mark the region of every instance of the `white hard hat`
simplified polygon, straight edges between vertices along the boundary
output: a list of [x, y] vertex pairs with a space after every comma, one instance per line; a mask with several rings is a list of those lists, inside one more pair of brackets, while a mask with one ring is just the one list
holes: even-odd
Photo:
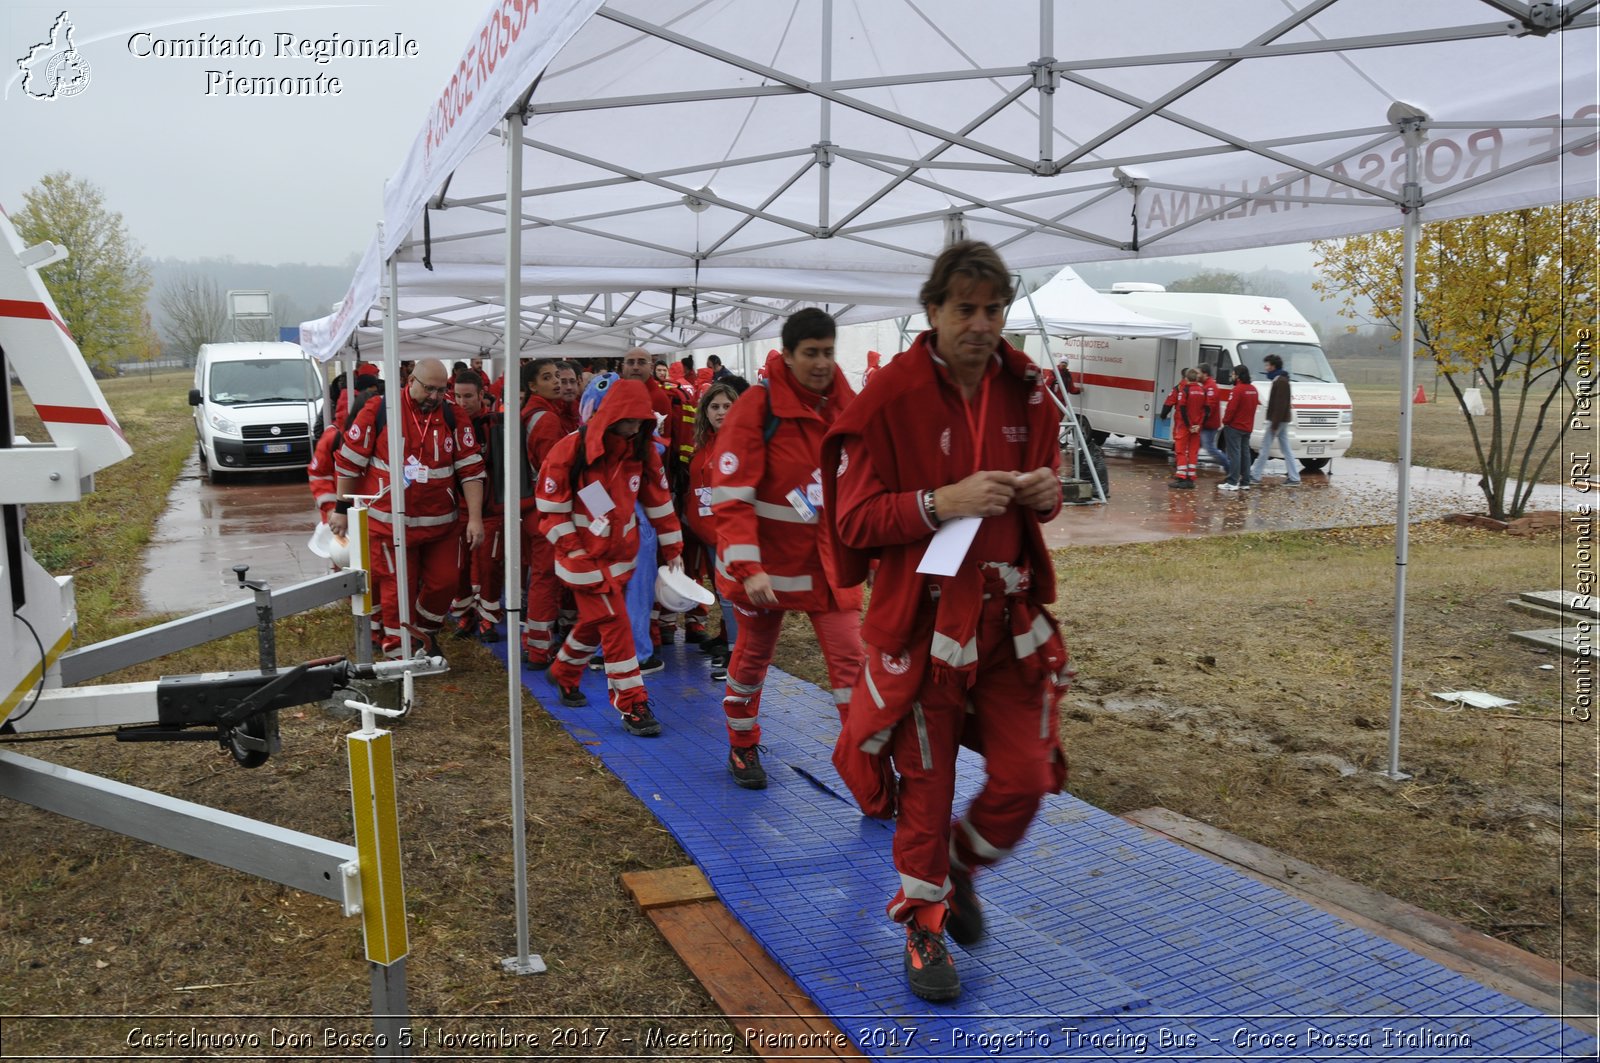
[[339, 568], [347, 568], [350, 563], [350, 552], [348, 538], [334, 533], [326, 523], [320, 521], [306, 545], [311, 552], [330, 561]]
[[660, 565], [655, 586], [656, 601], [665, 613], [681, 613], [689, 611], [697, 605], [710, 605], [715, 600], [711, 592], [679, 570]]
[[349, 539], [345, 536], [332, 534], [331, 538], [332, 542], [328, 557], [331, 562], [340, 569], [350, 568], [351, 556]]

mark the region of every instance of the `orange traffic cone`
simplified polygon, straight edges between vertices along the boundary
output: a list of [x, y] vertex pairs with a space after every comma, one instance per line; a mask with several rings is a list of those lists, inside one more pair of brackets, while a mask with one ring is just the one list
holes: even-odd
[[1419, 384], [1413, 397], [1413, 404], [1426, 404], [1427, 400], [1423, 386]]

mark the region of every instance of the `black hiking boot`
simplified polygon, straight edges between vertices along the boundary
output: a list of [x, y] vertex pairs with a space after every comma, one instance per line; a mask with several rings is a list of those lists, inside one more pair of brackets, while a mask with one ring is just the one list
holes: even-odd
[[653, 737], [661, 734], [662, 726], [659, 720], [654, 714], [650, 703], [647, 701], [635, 707], [632, 711], [623, 713], [621, 718], [623, 727], [629, 734], [642, 737]]
[[731, 746], [728, 764], [730, 770], [737, 785], [747, 789], [765, 789], [767, 785], [767, 773], [760, 761], [761, 745], [749, 747]]
[[908, 924], [904, 963], [908, 986], [915, 995], [930, 1002], [946, 1002], [956, 999], [960, 992], [960, 981], [953, 960], [945, 946], [942, 935], [913, 922]]

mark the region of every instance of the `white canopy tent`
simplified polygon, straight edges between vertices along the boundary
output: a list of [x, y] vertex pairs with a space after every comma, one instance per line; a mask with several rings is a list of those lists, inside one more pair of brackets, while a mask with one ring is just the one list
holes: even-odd
[[1007, 333], [1040, 333], [1057, 337], [1148, 338], [1183, 340], [1193, 337], [1193, 329], [1188, 325], [1160, 320], [1134, 311], [1090, 287], [1075, 271], [1068, 266], [1029, 295], [1015, 301], [1008, 314], [1004, 328]]
[[[1588, 197], [1597, 194], [1596, 2], [1526, 3], [1519, 0], [1167, 0], [1065, 7], [1052, 0], [999, 0], [980, 9], [956, 0], [547, 0], [518, 7], [495, 1], [384, 197], [383, 221], [338, 312], [303, 327], [303, 343], [317, 358], [332, 358], [387, 286], [390, 374], [397, 359], [398, 321], [420, 298], [484, 298], [481, 322], [499, 321], [503, 350], [522, 351], [544, 306], [561, 298], [551, 335], [574, 344], [586, 333], [615, 335], [639, 299], [677, 329], [681, 309], [761, 296], [817, 301], [830, 278], [877, 278], [867, 289], [833, 293], [855, 305], [913, 297], [938, 249], [961, 236], [992, 242], [1014, 269], [1153, 254], [1178, 255], [1333, 237], [1405, 225], [1412, 248], [1421, 216], [1451, 218]], [[1397, 535], [1397, 606], [1390, 770], [1396, 775], [1407, 507], [1403, 473]], [[1401, 406], [1402, 468], [1409, 464], [1409, 406]], [[515, 729], [520, 689], [514, 669], [510, 684]], [[519, 910], [519, 947], [526, 956], [525, 915]], [[667, 271], [646, 286], [639, 271]]]

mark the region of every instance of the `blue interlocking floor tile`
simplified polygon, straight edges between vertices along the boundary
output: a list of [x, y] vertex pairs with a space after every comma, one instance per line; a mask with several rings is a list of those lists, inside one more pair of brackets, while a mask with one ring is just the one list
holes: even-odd
[[[609, 766], [699, 864], [725, 905], [869, 1057], [1157, 1059], [1567, 1059], [1595, 1053], [1595, 1039], [1274, 889], [1064, 794], [1049, 798], [1016, 857], [979, 876], [991, 935], [970, 950], [953, 945], [964, 993], [954, 1008], [936, 1009], [908, 993], [902, 972], [903, 930], [888, 920], [883, 909], [897, 881], [888, 851], [894, 824], [862, 817], [830, 762], [839, 717], [829, 694], [772, 668], [765, 686], [761, 716], [769, 789], [745, 792], [730, 779], [721, 693], [694, 647], [670, 646], [661, 651], [668, 668], [645, 679], [665, 732], [652, 740], [627, 735], [607, 701], [603, 673], [586, 671], [581, 684], [590, 706], [564, 708], [544, 674], [523, 669], [523, 683], [550, 715]], [[957, 765], [957, 809], [983, 786], [982, 761], [964, 751]], [[492, 644], [503, 661], [508, 643]]]

